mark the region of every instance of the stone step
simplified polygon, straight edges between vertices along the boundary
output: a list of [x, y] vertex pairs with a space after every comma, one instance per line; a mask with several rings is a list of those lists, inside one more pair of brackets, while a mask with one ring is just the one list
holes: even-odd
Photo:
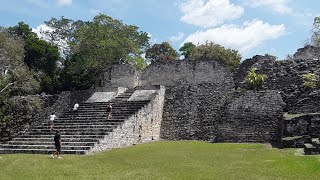
[[[82, 115], [80, 116], [64, 115], [56, 118], [55, 121], [62, 120], [68, 120], [85, 119], [104, 119], [108, 117], [108, 114], [106, 113], [103, 115], [96, 116], [94, 115]], [[135, 114], [134, 113], [130, 114], [116, 114], [112, 113], [111, 116], [117, 119], [118, 119], [122, 117], [124, 118], [122, 119], [126, 119], [131, 116]], [[50, 119], [46, 120], [49, 121], [49, 120]]]
[[[54, 136], [53, 136], [49, 138], [15, 138], [11, 141], [10, 141], [7, 143], [14, 142], [19, 142], [23, 141], [32, 142], [52, 142], [54, 138]], [[72, 138], [74, 137], [70, 138], [67, 138], [61, 137], [63, 142], [88, 142], [95, 143], [99, 142], [99, 139], [101, 138]]]
[[[118, 123], [126, 121], [122, 118], [116, 119], [109, 119], [109, 121], [106, 117], [105, 119], [90, 119], [92, 120], [84, 119], [78, 119], [68, 120], [66, 119], [54, 121], [54, 125], [71, 124], [75, 124], [79, 123], [86, 124], [105, 123], [111, 124], [114, 123]], [[44, 125], [50, 126], [51, 123], [49, 122], [45, 122], [41, 124]]]
[[[1, 144], [0, 147], [4, 149], [4, 148], [13, 149], [53, 149], [55, 148], [54, 144], [48, 145], [19, 145], [5, 144]], [[65, 150], [88, 150], [92, 147], [88, 146], [64, 146], [62, 143], [61, 151], [62, 149]]]
[[[54, 131], [60, 131], [60, 133], [71, 132], [69, 133], [74, 132], [98, 132], [96, 133], [105, 132], [110, 132], [114, 129], [112, 128], [84, 128], [80, 129], [76, 128], [60, 128], [54, 127]], [[30, 129], [26, 132], [29, 133], [31, 133], [35, 132], [40, 133], [56, 133], [54, 132], [48, 128], [44, 128], [46, 129]]]
[[[0, 147], [0, 154], [14, 154], [18, 153], [35, 154], [51, 154], [56, 150], [52, 148], [53, 149], [11, 149], [9, 148], [5, 149], [1, 149]], [[61, 154], [74, 154], [81, 155], [86, 154], [87, 150], [61, 150]]]
[[[94, 114], [96, 115], [88, 114], [84, 114], [75, 116], [69, 115], [64, 115], [64, 114], [60, 116], [58, 116], [55, 120], [59, 119], [68, 118], [72, 118], [70, 117], [77, 118], [103, 118], [107, 116], [109, 114], [105, 113], [102, 113], [104, 114]], [[112, 115], [118, 117], [125, 116], [129, 116], [135, 114], [133, 113], [113, 113], [112, 111]]]
[[[149, 100], [148, 102], [141, 102], [137, 103], [137, 102], [124, 101], [122, 102], [110, 103], [113, 105], [111, 106], [115, 108], [132, 107], [140, 107], [145, 105], [148, 104]], [[101, 107], [107, 108], [108, 104], [109, 103], [99, 104], [91, 103], [89, 104], [83, 104], [79, 106], [79, 109], [83, 108], [92, 107], [99, 107], [103, 108]]]
[[[110, 133], [110, 130], [109, 132], [105, 131], [106, 132], [102, 131], [98, 131], [82, 132], [77, 131], [75, 132], [60, 132], [61, 135], [106, 135]], [[54, 131], [50, 132], [51, 131], [47, 132], [27, 132], [23, 134], [25, 135], [47, 135], [54, 134]]]
[[[52, 138], [50, 141], [23, 141], [25, 142], [17, 141], [10, 141], [6, 144], [15, 145], [54, 145], [54, 142]], [[74, 142], [64, 141], [63, 139], [62, 144], [63, 142], [63, 146], [93, 146], [98, 143], [94, 142]]]
[[[72, 130], [72, 128], [77, 129], [87, 129], [104, 128], [110, 128], [117, 127], [117, 125], [93, 125], [89, 124], [83, 125], [76, 125], [78, 124], [74, 125], [69, 124], [65, 125], [55, 125], [54, 127], [57, 129], [67, 129], [71, 128]], [[31, 129], [48, 129], [48, 126], [41, 125], [43, 126], [36, 126]]]
[[[82, 110], [84, 111], [79, 111], [76, 113], [72, 112], [74, 111], [65, 112], [62, 114], [75, 115], [91, 114], [95, 115], [98, 114], [104, 114], [106, 113], [106, 109], [102, 110], [96, 111], [87, 110], [87, 111]], [[138, 109], [137, 110], [133, 109], [134, 110], [130, 110], [124, 109], [126, 110], [116, 109], [112, 109], [112, 112], [117, 113], [135, 113]]]
[[[71, 139], [80, 138], [91, 139], [95, 139], [104, 138], [104, 135], [92, 135], [89, 134], [85, 135], [61, 135], [61, 139]], [[53, 139], [54, 138], [54, 134], [48, 135], [49, 134], [34, 135], [22, 134], [17, 137], [18, 138], [26, 138], [24, 139], [31, 138], [49, 138]], [[16, 140], [16, 138], [13, 139]]]
[[[116, 105], [123, 104], [138, 104], [147, 103], [151, 101], [149, 100], [142, 100], [140, 101], [131, 101], [121, 102], [113, 103], [113, 101], [111, 101], [109, 102]], [[83, 102], [85, 103], [81, 103], [80, 106], [83, 105], [107, 105], [110, 103], [108, 102]]]
[[[110, 120], [104, 119], [106, 120], [94, 121], [89, 121], [91, 122], [85, 121], [75, 121], [69, 122], [72, 120], [63, 122], [59, 121], [61, 122], [56, 122], [55, 121], [54, 126], [59, 126], [72, 125], [76, 126], [77, 125], [111, 125], [113, 126], [121, 124], [121, 123], [125, 121], [120, 119], [118, 120], [114, 120], [116, 119]], [[50, 123], [44, 123], [40, 126], [44, 126], [49, 127], [50, 125]]]
[[319, 154], [319, 150], [317, 150], [317, 148], [311, 144], [309, 143], [305, 143], [304, 146], [304, 151], [305, 155], [310, 155]]

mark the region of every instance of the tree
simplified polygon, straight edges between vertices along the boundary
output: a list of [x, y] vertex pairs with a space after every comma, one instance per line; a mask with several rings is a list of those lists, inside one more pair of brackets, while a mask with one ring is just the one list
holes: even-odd
[[206, 44], [197, 46], [192, 52], [189, 59], [192, 60], [215, 60], [220, 62], [230, 69], [232, 71], [234, 71], [240, 64], [241, 56], [237, 50], [231, 49], [226, 49], [222, 46], [217, 44], [215, 44], [212, 42], [206, 42]]
[[147, 64], [146, 59], [145, 59], [140, 56], [128, 56], [126, 60], [126, 64], [128, 64], [132, 65], [135, 69], [140, 71], [144, 70], [147, 66]]
[[63, 87], [67, 89], [84, 89], [89, 88], [98, 81], [101, 72], [104, 67], [110, 65], [126, 63], [131, 62], [143, 69], [143, 59], [140, 59], [142, 53], [149, 45], [149, 38], [146, 32], [139, 31], [137, 26], [123, 24], [123, 22], [112, 18], [106, 15], [98, 14], [92, 21], [81, 23], [78, 20], [78, 23], [68, 36], [70, 40], [69, 44], [71, 48], [71, 54], [64, 63], [64, 68], [61, 77]]
[[311, 33], [310, 42], [306, 44], [309, 44], [315, 46], [320, 46], [320, 16], [314, 18], [313, 27]]
[[97, 71], [97, 69], [89, 65], [90, 63], [82, 56], [78, 54], [75, 54], [70, 57], [66, 59], [63, 70], [62, 69], [61, 76], [60, 75], [62, 85], [62, 89], [67, 90], [77, 90], [88, 89], [93, 85], [95, 84], [100, 74], [100, 71]]
[[58, 47], [61, 55], [65, 58], [72, 55], [70, 44], [74, 39], [74, 33], [79, 27], [83, 26], [86, 22], [80, 21], [82, 20], [75, 21], [71, 19], [68, 19], [62, 16], [60, 19], [52, 18], [49, 21], [45, 21], [45, 23], [48, 28], [41, 30], [40, 34], [43, 34], [46, 39], [47, 40]]
[[163, 61], [163, 62], [167, 61], [171, 61], [175, 60], [178, 56], [178, 54], [174, 48], [167, 42], [164, 42], [160, 44], [154, 44], [151, 48], [147, 49], [146, 54], [146, 58], [150, 60], [152, 64], [153, 63], [159, 61]]
[[0, 119], [5, 122], [10, 121], [11, 117], [10, 103], [8, 101], [9, 98], [14, 95], [23, 95], [32, 94], [38, 92], [39, 88], [39, 83], [34, 77], [34, 72], [30, 71], [28, 67], [24, 64], [23, 60], [24, 50], [24, 44], [22, 40], [15, 36], [11, 38], [9, 34], [5, 29], [0, 32], [0, 61], [1, 59], [0, 68], [2, 69], [2, 73], [0, 75]]
[[138, 31], [139, 28], [137, 26], [129, 25], [124, 24], [123, 22], [112, 18], [106, 15], [100, 14], [94, 17], [93, 21], [84, 24], [75, 30], [74, 36], [74, 40], [71, 44], [72, 52], [79, 54], [92, 62], [91, 65], [97, 67], [101, 69], [106, 65], [119, 64], [123, 63], [129, 54], [134, 56], [139, 55], [140, 50], [149, 47], [149, 38], [147, 32]]
[[245, 79], [245, 82], [247, 86], [247, 88], [252, 90], [256, 90], [262, 87], [263, 84], [266, 78], [266, 76], [261, 74], [257, 74], [256, 72], [257, 68], [251, 68], [248, 74]]
[[184, 55], [185, 58], [189, 58], [190, 57], [192, 52], [195, 50], [196, 46], [197, 45], [195, 45], [191, 42], [186, 42], [188, 43], [184, 43], [184, 45], [178, 50], [183, 53], [180, 54]]
[[38, 38], [36, 33], [32, 32], [31, 28], [26, 24], [20, 21], [17, 26], [12, 27], [8, 28], [9, 33], [14, 37], [19, 37], [24, 39], [24, 48], [25, 52], [24, 57], [24, 61], [28, 67], [32, 69], [38, 73], [41, 79], [41, 89], [46, 92], [53, 93], [57, 91], [58, 87], [58, 69], [57, 62], [60, 58], [59, 53], [57, 47], [45, 41]]

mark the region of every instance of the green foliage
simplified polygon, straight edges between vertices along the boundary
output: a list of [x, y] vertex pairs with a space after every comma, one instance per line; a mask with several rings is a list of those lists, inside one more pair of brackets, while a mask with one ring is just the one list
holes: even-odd
[[4, 88], [11, 82], [11, 78], [10, 75], [7, 75], [3, 77], [0, 77], [0, 92], [2, 89], [2, 92], [0, 94], [0, 122], [5, 122], [5, 123], [10, 121], [11, 117], [9, 113], [8, 99], [10, 94], [10, 88]]
[[10, 113], [15, 114], [18, 112], [23, 115], [29, 115], [38, 113], [41, 109], [40, 98], [36, 96], [24, 96], [26, 97], [20, 96], [15, 96], [8, 99], [8, 104], [10, 111]]
[[69, 45], [73, 40], [74, 42], [74, 33], [78, 28], [84, 24], [84, 22], [80, 20], [76, 21], [72, 20], [73, 19], [68, 19], [62, 16], [60, 19], [52, 18], [48, 21], [45, 21], [46, 26], [48, 26], [50, 30], [46, 30], [39, 33], [46, 35], [44, 36], [49, 37], [51, 38], [47, 39], [53, 44], [57, 46], [61, 51], [62, 54], [64, 58], [71, 56], [71, 50]]
[[24, 52], [24, 48], [23, 50], [24, 44], [24, 43], [22, 39], [16, 38], [10, 38], [10, 37], [9, 33], [4, 30], [2, 31], [0, 31], [0, 67], [5, 67], [5, 66], [9, 68], [19, 66], [22, 62], [23, 64]]
[[144, 61], [140, 56], [142, 50], [149, 46], [148, 42], [149, 38], [147, 32], [138, 31], [138, 26], [127, 25], [120, 21], [99, 13], [93, 20], [88, 22], [74, 21], [62, 18], [61, 20], [52, 19], [47, 23], [52, 27], [57, 28], [57, 34], [55, 39], [63, 38], [67, 39], [71, 49], [71, 54], [66, 58], [62, 72], [60, 77], [63, 90], [87, 89], [96, 84], [99, 79], [101, 71], [105, 66], [109, 65], [127, 63], [133, 64], [136, 68], [141, 69], [145, 68], [146, 65]]
[[65, 66], [61, 73], [61, 77], [62, 87], [65, 90], [76, 90], [87, 89], [91, 87], [95, 84], [99, 77], [100, 73], [95, 67], [91, 65], [89, 61], [88, 61], [80, 55], [79, 54], [75, 54], [69, 58], [67, 58], [65, 62]]
[[146, 58], [150, 60], [152, 64], [153, 63], [159, 61], [163, 61], [163, 62], [176, 60], [176, 59], [178, 56], [178, 54], [174, 48], [167, 42], [164, 42], [160, 44], [155, 44], [150, 48], [146, 50]]
[[91, 62], [90, 66], [101, 70], [105, 65], [119, 64], [123, 63], [129, 54], [136, 55], [140, 52], [140, 50], [145, 48], [150, 45], [148, 42], [149, 38], [147, 32], [138, 31], [139, 28], [137, 26], [129, 25], [124, 24], [123, 22], [112, 18], [106, 15], [100, 14], [94, 17], [93, 21], [88, 22], [83, 24], [79, 28], [75, 30], [74, 35], [74, 41], [72, 41], [71, 46], [74, 53], [79, 54], [84, 58]]
[[248, 74], [245, 79], [245, 83], [246, 83], [248, 89], [255, 90], [261, 88], [266, 78], [266, 75], [258, 74], [256, 72], [257, 69], [255, 68], [251, 68]]
[[57, 47], [45, 41], [38, 38], [37, 36], [28, 25], [20, 21], [17, 26], [11, 27], [9, 28], [9, 32], [12, 36], [16, 37], [20, 37], [24, 39], [25, 43], [24, 47], [25, 51], [24, 62], [32, 69], [40, 74], [41, 80], [41, 90], [46, 92], [53, 93], [57, 91], [58, 87], [58, 81], [57, 83], [58, 75], [58, 71], [57, 62], [60, 58], [59, 52]]
[[140, 71], [144, 70], [147, 66], [147, 63], [145, 59], [140, 56], [128, 56], [126, 60], [126, 64], [129, 64], [133, 66], [134, 68], [135, 66], [135, 69]]
[[306, 44], [308, 45], [319, 46], [320, 46], [320, 16], [318, 16], [314, 18], [313, 27], [311, 31], [310, 40], [308, 40]]
[[11, 114], [14, 114], [13, 110], [16, 110], [10, 108], [10, 103], [7, 102], [9, 98], [14, 95], [21, 95], [32, 94], [38, 92], [39, 88], [39, 83], [34, 77], [35, 73], [25, 66], [23, 61], [24, 49], [22, 41], [16, 36], [10, 37], [8, 33], [3, 30], [0, 34], [0, 57], [1, 61], [0, 68], [6, 69], [7, 74], [0, 74], [0, 120], [4, 122], [9, 122], [11, 118]]
[[303, 74], [302, 77], [303, 81], [303, 85], [306, 89], [311, 90], [315, 89], [317, 85], [318, 79], [318, 77], [313, 73], [306, 73], [308, 74]]
[[212, 42], [206, 42], [206, 44], [197, 46], [192, 52], [190, 56], [190, 60], [215, 60], [220, 62], [230, 69], [232, 71], [234, 71], [240, 64], [241, 56], [237, 50], [231, 49], [226, 49], [222, 46], [217, 44], [215, 44]]
[[197, 45], [195, 45], [191, 42], [186, 42], [188, 43], [184, 43], [184, 45], [178, 50], [182, 53], [181, 54], [185, 56], [185, 58], [189, 58], [194, 50], [195, 50], [196, 46]]
[[27, 66], [23, 65], [20, 66], [15, 68], [13, 72], [12, 70], [12, 79], [11, 77], [12, 82], [14, 82], [11, 88], [11, 95], [25, 95], [38, 93], [40, 89], [40, 85], [38, 80], [36, 79], [35, 78], [36, 74], [33, 70], [29, 70], [29, 69]]

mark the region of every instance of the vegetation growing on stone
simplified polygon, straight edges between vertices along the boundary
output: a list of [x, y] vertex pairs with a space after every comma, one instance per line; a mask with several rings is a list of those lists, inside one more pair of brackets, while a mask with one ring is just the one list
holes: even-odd
[[220, 62], [230, 69], [232, 71], [239, 67], [240, 63], [241, 57], [240, 53], [236, 50], [232, 49], [227, 49], [224, 47], [218, 44], [216, 44], [212, 42], [206, 42], [206, 44], [196, 46], [192, 52], [189, 59], [192, 60], [215, 60]]
[[248, 89], [255, 90], [256, 90], [262, 87], [263, 84], [266, 78], [266, 75], [264, 75], [256, 73], [257, 68], [251, 68], [248, 74], [245, 79], [245, 83], [246, 83]]
[[318, 76], [317, 78], [316, 74], [312, 73], [307, 73], [302, 75], [303, 82], [303, 86], [308, 90], [312, 90], [316, 88], [318, 80]]

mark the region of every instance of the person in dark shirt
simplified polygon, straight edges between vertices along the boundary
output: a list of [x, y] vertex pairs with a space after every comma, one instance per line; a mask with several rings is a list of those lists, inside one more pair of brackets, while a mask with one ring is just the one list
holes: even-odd
[[110, 102], [107, 107], [108, 121], [112, 116], [112, 105]]
[[56, 150], [51, 156], [54, 160], [54, 155], [57, 154], [59, 160], [60, 159], [62, 158], [60, 157], [61, 151], [61, 137], [58, 130], [57, 132], [56, 130], [56, 133], [54, 137], [54, 142]]

